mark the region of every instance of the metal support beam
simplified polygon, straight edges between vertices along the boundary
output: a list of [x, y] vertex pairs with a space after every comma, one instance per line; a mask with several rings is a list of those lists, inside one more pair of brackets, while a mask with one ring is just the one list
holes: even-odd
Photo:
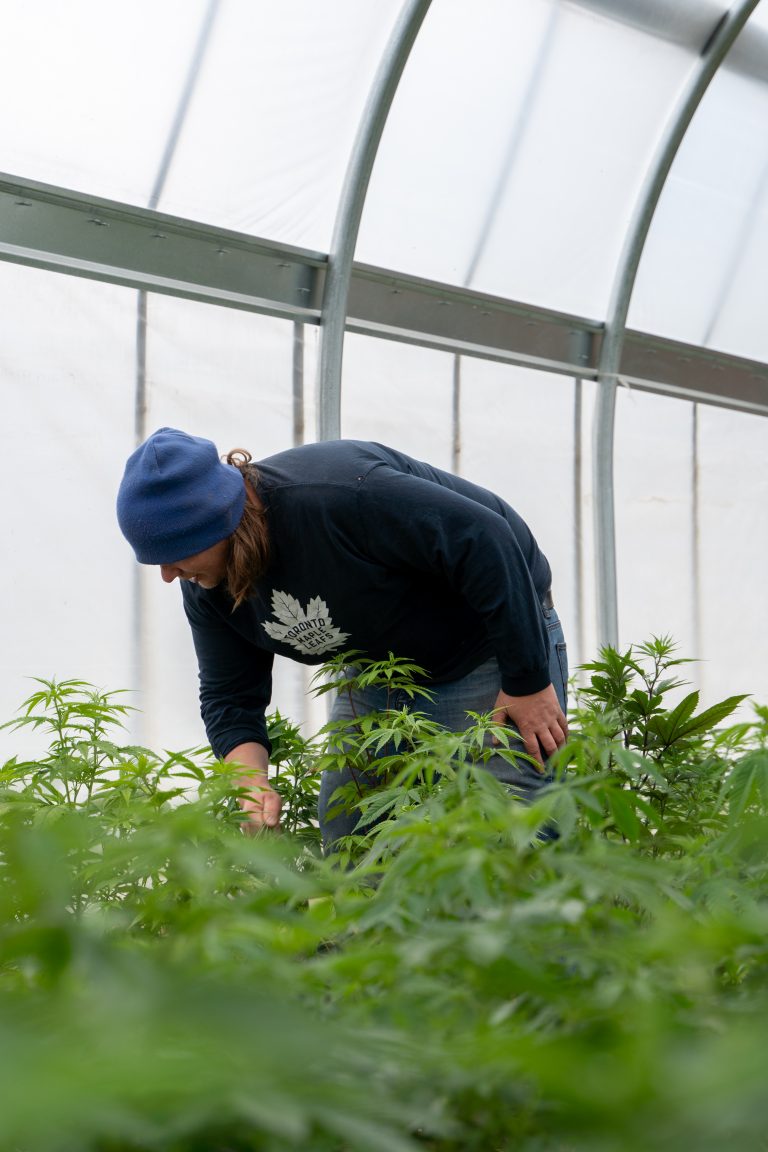
[[8, 261], [225, 306], [257, 311], [292, 319], [318, 321], [321, 286], [317, 273], [325, 267], [326, 255], [264, 241], [153, 211], [0, 174], [0, 259]]
[[[0, 259], [283, 318], [318, 325], [327, 258], [321, 253], [263, 241], [244, 234], [219, 231], [194, 222], [11, 177], [0, 177]], [[354, 264], [350, 286], [347, 331], [420, 345], [450, 354], [467, 355], [589, 380], [596, 379], [604, 328], [598, 321], [371, 266]], [[768, 415], [768, 364], [633, 331], [625, 332], [618, 376], [624, 384], [645, 390]], [[583, 336], [589, 351], [574, 351]]]
[[[585, 331], [599, 336], [602, 325], [598, 322], [516, 302], [468, 289], [395, 273], [365, 265], [355, 264], [350, 287], [347, 330], [360, 334], [416, 344], [452, 353], [472, 356], [574, 375], [571, 353], [573, 333]], [[588, 376], [591, 365], [584, 365]]]
[[640, 261], [655, 210], [674, 160], [691, 120], [716, 72], [759, 0], [737, 0], [713, 31], [671, 116], [646, 176], [624, 243], [612, 289], [598, 365], [599, 390], [594, 429], [595, 555], [598, 642], [602, 645], [618, 645], [618, 617], [614, 502], [613, 493], [613, 446], [617, 380], [621, 371], [626, 319]]
[[346, 317], [353, 261], [361, 217], [373, 165], [390, 108], [411, 49], [430, 5], [431, 0], [405, 0], [377, 70], [351, 153], [337, 212], [329, 257], [323, 304], [321, 341], [318, 378], [317, 433], [319, 440], [336, 439], [340, 434], [341, 374]]

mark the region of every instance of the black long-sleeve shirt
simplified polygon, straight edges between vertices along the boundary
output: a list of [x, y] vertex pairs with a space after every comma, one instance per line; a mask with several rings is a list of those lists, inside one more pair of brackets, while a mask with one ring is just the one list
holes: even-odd
[[258, 494], [265, 506], [270, 540], [270, 565], [253, 595], [235, 611], [223, 585], [209, 591], [185, 580], [181, 588], [199, 662], [201, 711], [213, 752], [222, 757], [240, 743], [254, 741], [269, 747], [263, 715], [270, 700], [273, 653], [278, 653], [307, 664], [319, 664], [335, 653], [353, 649], [373, 659], [385, 659], [390, 651], [423, 666], [434, 684], [459, 679], [493, 655], [499, 660], [502, 690], [513, 695], [531, 694], [549, 685], [547, 643], [540, 602], [552, 582], [549, 565], [523, 519], [494, 493], [379, 444], [347, 440], [305, 445], [260, 461]]

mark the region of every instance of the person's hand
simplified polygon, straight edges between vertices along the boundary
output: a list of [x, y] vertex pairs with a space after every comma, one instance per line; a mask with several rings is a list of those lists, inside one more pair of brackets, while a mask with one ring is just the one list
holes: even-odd
[[243, 824], [243, 831], [252, 834], [264, 827], [275, 828], [279, 826], [281, 807], [281, 797], [269, 784], [268, 771], [269, 757], [266, 747], [252, 741], [247, 741], [233, 748], [225, 757], [225, 762], [239, 765], [244, 772], [234, 781], [235, 785], [245, 791], [238, 799], [239, 806], [248, 819]]
[[[500, 725], [511, 722], [520, 734], [526, 752], [543, 766], [544, 760], [565, 743], [568, 736], [567, 720], [560, 706], [554, 687], [550, 684], [547, 688], [530, 695], [512, 697], [500, 690], [494, 706], [493, 721]], [[494, 737], [493, 742], [499, 744], [499, 739]]]
[[249, 834], [253, 834], [262, 828], [275, 828], [279, 826], [282, 800], [279, 794], [266, 782], [257, 782], [251, 778], [239, 781], [241, 787], [247, 789], [247, 794], [240, 796], [238, 802], [241, 809], [247, 817], [242, 829]]

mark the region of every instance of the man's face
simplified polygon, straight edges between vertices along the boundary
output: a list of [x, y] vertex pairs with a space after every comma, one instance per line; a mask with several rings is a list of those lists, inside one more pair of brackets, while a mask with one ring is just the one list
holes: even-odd
[[226, 539], [199, 553], [171, 564], [160, 565], [162, 579], [168, 584], [177, 579], [191, 581], [206, 589], [212, 589], [222, 582], [225, 576], [228, 545], [228, 539]]

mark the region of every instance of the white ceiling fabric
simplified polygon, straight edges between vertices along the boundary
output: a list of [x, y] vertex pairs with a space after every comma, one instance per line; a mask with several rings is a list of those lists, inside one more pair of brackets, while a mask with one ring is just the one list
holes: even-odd
[[[665, 125], [726, 0], [434, 0], [403, 73], [371, 177], [357, 248], [358, 261], [595, 320], [603, 321], [628, 222]], [[136, 292], [0, 262], [0, 379], [4, 398], [0, 485], [21, 498], [4, 501], [5, 573], [14, 602], [0, 657], [0, 722], [10, 716], [35, 675], [82, 676], [109, 688], [140, 687], [145, 719], [134, 730], [157, 747], [188, 746], [203, 738], [196, 702], [196, 671], [176, 592], [145, 576], [145, 630], [151, 641], [137, 670], [132, 635], [133, 564], [114, 522], [114, 493], [135, 433]], [[373, 76], [401, 7], [399, 0], [220, 0], [158, 205], [160, 211], [327, 253], [349, 155]], [[709, 699], [737, 690], [768, 698], [764, 658], [768, 606], [762, 596], [745, 631], [732, 590], [750, 587], [768, 562], [768, 519], [765, 515], [768, 420], [620, 390], [617, 416], [616, 485], [622, 644], [669, 630], [704, 663], [692, 673]], [[486, 361], [461, 361], [461, 400], [454, 406], [454, 360], [449, 354], [357, 336], [346, 338], [341, 434], [383, 440], [496, 488], [527, 514], [553, 561], [557, 594], [575, 661], [591, 657], [596, 643], [591, 546], [590, 416], [595, 386]], [[201, 0], [4, 0], [0, 50], [0, 169], [13, 175], [140, 206], [150, 202], [209, 3]], [[629, 314], [631, 328], [768, 362], [768, 0], [763, 0], [708, 91], [677, 155], [650, 230]], [[264, 456], [292, 443], [293, 325], [268, 317], [150, 295], [147, 325], [148, 430], [170, 423]], [[300, 718], [305, 678], [282, 668], [275, 702]], [[312, 437], [317, 330], [306, 330], [304, 419]], [[17, 737], [0, 732], [0, 750], [17, 751]], [[573, 525], [580, 525], [582, 559], [578, 559]]]

